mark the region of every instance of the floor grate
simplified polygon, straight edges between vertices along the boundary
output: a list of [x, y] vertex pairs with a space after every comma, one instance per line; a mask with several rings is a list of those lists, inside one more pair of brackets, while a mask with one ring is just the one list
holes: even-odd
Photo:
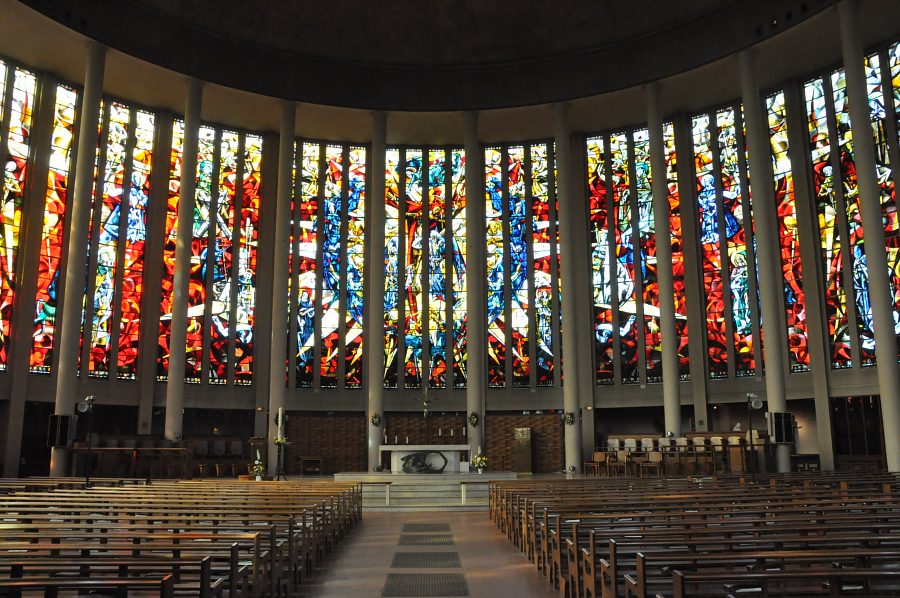
[[443, 532], [448, 533], [451, 531], [449, 523], [407, 523], [403, 525], [402, 532], [407, 533], [425, 532], [434, 533], [439, 533]]
[[390, 568], [419, 568], [423, 569], [438, 568], [461, 568], [459, 556], [457, 552], [399, 552], [395, 554]]
[[462, 597], [470, 595], [464, 574], [454, 573], [420, 574], [401, 574], [389, 573], [381, 595], [384, 598], [427, 598], [450, 597]]
[[453, 537], [450, 535], [440, 534], [438, 535], [430, 534], [428, 535], [401, 535], [400, 538], [399, 545], [418, 546], [445, 546], [454, 545]]

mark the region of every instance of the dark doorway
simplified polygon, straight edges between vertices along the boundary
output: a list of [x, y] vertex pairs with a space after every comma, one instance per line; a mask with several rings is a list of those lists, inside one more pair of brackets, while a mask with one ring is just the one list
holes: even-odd
[[853, 396], [831, 398], [833, 434], [837, 468], [844, 470], [885, 470], [883, 431], [881, 416], [880, 398], [876, 396]]

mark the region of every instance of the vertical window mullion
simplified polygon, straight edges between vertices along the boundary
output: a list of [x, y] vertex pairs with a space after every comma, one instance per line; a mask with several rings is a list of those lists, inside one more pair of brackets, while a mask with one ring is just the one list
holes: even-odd
[[450, 147], [444, 147], [444, 212], [443, 216], [444, 230], [444, 289], [445, 307], [443, 316], [444, 322], [445, 380], [445, 387], [451, 394], [455, 387], [455, 371], [456, 367], [455, 350], [455, 330], [453, 316], [453, 309], [456, 299], [455, 290], [453, 284], [454, 277], [453, 264], [453, 220], [454, 194], [452, 170], [454, 149]]
[[421, 148], [422, 155], [421, 178], [421, 199], [420, 232], [422, 248], [421, 253], [421, 292], [422, 302], [419, 309], [421, 326], [421, 360], [420, 367], [422, 374], [422, 388], [431, 387], [431, 381], [430, 292], [431, 275], [430, 268], [430, 214], [431, 200], [430, 196], [431, 188], [430, 182], [431, 150], [427, 145]]
[[[743, 112], [738, 104], [735, 108], [735, 126], [738, 152], [739, 170], [741, 179], [740, 186], [742, 197], [742, 206], [745, 211], [743, 225], [746, 242], [748, 291], [751, 316], [752, 333], [754, 341], [754, 373], [759, 380], [762, 376], [765, 370], [763, 358], [763, 343], [761, 327], [762, 318], [758, 282], [758, 265], [756, 251], [756, 239], [753, 215], [753, 202], [751, 193], [748, 161], [748, 157], [745, 149], [747, 144], [744, 132]], [[775, 327], [770, 326], [773, 332], [771, 342], [782, 342], [781, 325], [775, 322]], [[779, 293], [780, 312], [784, 314], [783, 293]], [[783, 368], [783, 364], [774, 364], [779, 368]], [[775, 283], [782, 287], [781, 280]], [[772, 184], [767, 180], [764, 184]], [[765, 113], [764, 108], [760, 108]]]
[[316, 295], [314, 301], [314, 345], [313, 368], [313, 388], [316, 393], [321, 389], [321, 365], [323, 341], [322, 336], [323, 302], [324, 279], [325, 273], [324, 269], [325, 187], [325, 183], [327, 168], [327, 145], [323, 143], [317, 143], [319, 149], [317, 203], [317, 212], [316, 227], [317, 231], [316, 244], [316, 261], [317, 265], [316, 280]]
[[622, 358], [619, 319], [618, 292], [618, 262], [616, 248], [616, 236], [613, 229], [616, 225], [615, 218], [616, 210], [612, 178], [611, 135], [607, 134], [603, 136], [604, 142], [604, 164], [606, 191], [607, 224], [608, 228], [607, 243], [609, 270], [610, 305], [612, 314], [611, 319], [611, 325], [613, 336], [613, 385], [622, 385]]
[[399, 173], [398, 194], [398, 296], [398, 343], [397, 347], [398, 355], [397, 363], [398, 373], [398, 389], [406, 389], [406, 360], [407, 356], [406, 337], [407, 326], [406, 317], [406, 260], [407, 234], [406, 220], [407, 174], [407, 148], [400, 148], [397, 168]]
[[641, 249], [640, 210], [637, 193], [637, 184], [634, 141], [635, 130], [629, 130], [626, 137], [628, 161], [632, 240], [632, 257], [635, 313], [634, 328], [637, 342], [638, 374], [638, 382], [643, 386], [647, 384], [646, 369], [646, 337], [644, 333], [643, 284], [642, 268], [643, 260]]
[[537, 348], [538, 324], [536, 314], [536, 302], [535, 298], [536, 288], [534, 256], [533, 189], [533, 177], [531, 153], [532, 144], [523, 144], [523, 160], [524, 194], [521, 199], [525, 202], [525, 218], [524, 231], [526, 243], [526, 255], [527, 271], [526, 278], [528, 282], [528, 307], [529, 337], [528, 341], [529, 353], [529, 388], [533, 390], [537, 387], [537, 359], [538, 353]]
[[[86, 273], [85, 292], [83, 300], [81, 362], [79, 370], [82, 376], [87, 376], [89, 371], [91, 350], [93, 343], [93, 317], [94, 313], [93, 300], [96, 289], [96, 275], [98, 260], [100, 218], [102, 207], [102, 182], [105, 178], [110, 114], [110, 102], [104, 98], [101, 102], [101, 130], [98, 142], [98, 150], [95, 154], [95, 163], [94, 180], [92, 190], [91, 224], [89, 229], [88, 256], [88, 265]], [[82, 143], [93, 143], [93, 134], [90, 139], [81, 140]], [[83, 259], [80, 255], [77, 259]]]
[[229, 288], [230, 300], [228, 318], [229, 326], [227, 356], [227, 373], [226, 384], [235, 385], [237, 308], [238, 301], [240, 257], [242, 246], [246, 242], [241, 233], [241, 226], [243, 202], [243, 189], [244, 171], [246, 163], [245, 155], [246, 149], [246, 134], [242, 132], [239, 136], [235, 169], [235, 181], [233, 217], [229, 224], [231, 228], [232, 248], [231, 278]]
[[297, 314], [299, 309], [299, 263], [300, 259], [299, 248], [299, 242], [301, 230], [300, 221], [302, 198], [302, 185], [303, 145], [302, 141], [294, 139], [294, 152], [293, 166], [294, 176], [292, 191], [293, 202], [291, 211], [290, 262], [288, 275], [290, 283], [288, 298], [288, 328], [287, 361], [288, 365], [287, 374], [287, 389], [295, 389], [297, 382], [297, 358], [299, 351]]
[[846, 324], [850, 333], [852, 362], [854, 368], [859, 368], [861, 364], [861, 354], [856, 297], [856, 291], [853, 284], [854, 279], [850, 253], [851, 245], [847, 215], [846, 199], [844, 195], [844, 179], [841, 168], [841, 151], [840, 138], [837, 128], [836, 116], [834, 102], [834, 92], [830, 73], [822, 77], [829, 137], [831, 141], [831, 150], [829, 158], [832, 167], [836, 217], [838, 229], [843, 240], [842, 249], [842, 267], [845, 304], [847, 319]]
[[[562, 349], [560, 329], [562, 316], [560, 307], [559, 252], [559, 232], [557, 206], [556, 173], [556, 154], [554, 141], [547, 141], [547, 187], [549, 207], [551, 268], [551, 287], [552, 291], [551, 302], [552, 309], [551, 322], [552, 354], [554, 358], [554, 372], [552, 386], [562, 386]], [[585, 210], [586, 220], [584, 226], [589, 226], [589, 218]], [[597, 353], [593, 347], [593, 334], [592, 339], [591, 354]], [[596, 373], [592, 373], [591, 378], [596, 381]], [[582, 173], [587, 169], [582, 165]], [[592, 358], [591, 363], [595, 362]]]
[[504, 248], [503, 258], [504, 266], [504, 310], [506, 325], [505, 331], [506, 359], [504, 365], [504, 376], [505, 380], [504, 387], [509, 388], [513, 387], [513, 378], [512, 365], [515, 359], [513, 351], [512, 334], [513, 329], [512, 314], [512, 296], [511, 271], [512, 265], [510, 241], [510, 224], [511, 216], [509, 208], [509, 146], [504, 146], [501, 151], [502, 211], [504, 223], [502, 227]]

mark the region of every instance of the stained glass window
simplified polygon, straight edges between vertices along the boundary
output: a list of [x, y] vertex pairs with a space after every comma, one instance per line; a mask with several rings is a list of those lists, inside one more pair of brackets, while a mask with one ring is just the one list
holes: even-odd
[[733, 360], [735, 376], [752, 376], [757, 370], [754, 323], [758, 321], [758, 295], [756, 291], [756, 261], [754, 256], [749, 201], [744, 195], [745, 183], [745, 146], [740, 108], [726, 107], [715, 112], [694, 117], [692, 121], [698, 216], [701, 248], [701, 259], [707, 319], [707, 365], [709, 378], [724, 378], [729, 376], [729, 365]]
[[[262, 137], [202, 125], [199, 130], [195, 198], [192, 220], [192, 232], [188, 289], [185, 382], [200, 383], [206, 371], [209, 384], [226, 384], [232, 376], [235, 385], [251, 385], [254, 377], [253, 359], [256, 291], [257, 248], [260, 204], [261, 167], [263, 152]], [[174, 124], [168, 183], [168, 199], [164, 235], [161, 313], [157, 378], [164, 381], [168, 373], [176, 230], [184, 136], [184, 123], [176, 120]]]
[[485, 204], [488, 337], [487, 376], [489, 386], [523, 388], [554, 385], [559, 319], [559, 308], [554, 289], [558, 289], [557, 244], [551, 242], [557, 235], [555, 186], [555, 163], [552, 144], [540, 142], [485, 148]]
[[[662, 381], [662, 355], [656, 230], [653, 204], [650, 135], [644, 128], [588, 138], [586, 144], [594, 313], [595, 380], [597, 384], [614, 384], [616, 367], [620, 368], [620, 384], [654, 383]], [[666, 123], [663, 133], [668, 203], [670, 207], [670, 231], [675, 297], [677, 354], [679, 359], [679, 379], [689, 378], [689, 363], [681, 222], [674, 144], [674, 126]], [[612, 275], [613, 263], [617, 272]]]
[[63, 248], [65, 215], [68, 204], [69, 175], [71, 165], [78, 93], [66, 86], [57, 85], [54, 107], [53, 128], [51, 136], [48, 178], [43, 210], [42, 237], [37, 280], [33, 340], [30, 361], [30, 372], [50, 374], [56, 340], [56, 313], [58, 306], [61, 261]]
[[810, 371], [810, 361], [806, 301], [800, 252], [798, 223], [788, 134], [786, 109], [784, 92], [780, 91], [767, 97], [766, 102], [774, 179], [774, 190], [782, 277], [788, 352], [788, 365], [791, 372]]
[[587, 140], [587, 171], [589, 195], [589, 212], [593, 300], [595, 365], [595, 379], [597, 384], [614, 384], [614, 344], [609, 227], [609, 196], [607, 183], [610, 177], [609, 166], [610, 162], [605, 152], [608, 144], [605, 137], [592, 137]]
[[9, 113], [0, 115], [6, 135], [0, 142], [4, 144], [2, 151], [5, 155], [4, 183], [0, 205], [0, 281], [0, 371], [6, 370], [7, 365], [16, 286], [15, 278], [18, 248], [20, 240], [20, 227], [25, 193], [30, 166], [28, 162], [31, 143], [32, 118], [35, 102], [37, 82], [35, 75], [18, 67], [13, 71], [0, 63], [4, 81], [2, 99], [5, 107], [7, 98], [11, 99]]
[[178, 205], [180, 197], [181, 164], [183, 155], [184, 129], [184, 121], [176, 120], [173, 125], [167, 191], [167, 201], [165, 221], [163, 257], [163, 267], [161, 275], [161, 305], [158, 335], [157, 362], [157, 380], [166, 380], [169, 366], [170, 352], [171, 322], [173, 305], [174, 279]]
[[358, 388], [362, 386], [363, 366], [363, 305], [366, 180], [366, 149], [362, 147], [300, 140], [295, 147], [296, 157], [292, 228], [290, 303], [293, 362], [293, 386], [299, 388]]
[[346, 284], [347, 290], [345, 311], [344, 384], [346, 388], [360, 388], [362, 384], [363, 367], [364, 279], [364, 247], [366, 184], [366, 150], [361, 147], [350, 147], [348, 157], [347, 226], [346, 241]]
[[404, 388], [420, 388], [426, 378], [429, 388], [465, 387], [466, 377], [465, 211], [465, 158], [462, 149], [442, 148], [389, 148], [386, 157], [386, 244], [384, 385], [389, 388], [397, 388], [401, 367]]
[[687, 298], [685, 280], [685, 267], [683, 247], [683, 234], [681, 216], [681, 201], [679, 191], [677, 173], [677, 154], [675, 150], [675, 129], [673, 123], [665, 123], [663, 131], [663, 135], [669, 208], [670, 235], [672, 251], [673, 284], [675, 305], [678, 365], [679, 379], [684, 380], [690, 379], [690, 361], [688, 335]]
[[85, 306], [86, 331], [90, 330], [87, 365], [89, 376], [105, 378], [114, 375], [121, 379], [136, 379], [143, 289], [144, 252], [147, 236], [148, 208], [155, 128], [155, 115], [115, 101], [105, 101], [101, 107], [92, 219], [90, 262], [88, 266], [88, 301]]
[[133, 115], [135, 120], [134, 139], [131, 154], [131, 169], [128, 187], [128, 205], [124, 219], [126, 223], [123, 251], [123, 264], [120, 297], [119, 332], [117, 348], [117, 377], [121, 379], [136, 379], [141, 319], [141, 304], [144, 288], [143, 274], [147, 236], [148, 213], [155, 127], [155, 115], [138, 109]]
[[501, 158], [501, 149], [488, 147], [485, 151], [485, 204], [487, 297], [487, 331], [488, 347], [487, 382], [489, 387], [502, 387], [506, 385], [506, 318], [505, 263], [506, 243], [503, 229], [504, 215], [503, 202], [504, 188]]
[[[864, 241], [844, 73], [843, 69], [838, 69], [827, 75], [808, 82], [804, 85], [814, 187], [819, 223], [820, 247], [823, 263], [825, 304], [832, 368], [850, 368], [857, 360], [863, 367], [875, 364], [875, 344], [868, 281], [869, 274], [864, 251]], [[892, 231], [895, 226], [890, 215], [895, 209], [892, 201], [888, 200], [892, 186], [889, 164], [880, 160], [879, 169], [889, 258], [894, 241]], [[870, 104], [878, 97], [878, 82], [870, 75]], [[877, 143], [879, 124], [877, 108], [873, 113], [873, 123]], [[877, 69], [877, 59], [867, 61], [870, 69]], [[852, 303], [846, 299], [849, 293]]]
[[242, 155], [243, 160], [240, 219], [238, 226], [240, 248], [238, 253], [237, 276], [237, 300], [235, 318], [234, 382], [239, 385], [247, 385], [252, 383], [254, 375], [253, 359], [254, 353], [254, 333], [256, 298], [257, 248], [258, 239], [262, 151], [262, 138], [254, 135], [246, 135]]

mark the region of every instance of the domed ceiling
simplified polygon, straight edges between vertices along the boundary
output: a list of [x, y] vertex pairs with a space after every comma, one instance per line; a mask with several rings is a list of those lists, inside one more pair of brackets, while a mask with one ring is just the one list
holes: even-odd
[[713, 61], [775, 34], [831, 4], [836, 0], [517, 0], [325, 0], [272, 0], [254, 2], [233, 0], [19, 0], [25, 4], [109, 46], [173, 70], [230, 87], [314, 103], [361, 108], [420, 111], [482, 109], [538, 104], [587, 96], [655, 80]]
[[424, 0], [331, 0], [324, 2], [281, 0], [262, 2], [243, 2], [212, 0], [134, 0], [148, 10], [155, 11], [177, 23], [218, 36], [298, 54], [326, 59], [377, 65], [478, 65], [525, 61], [610, 46], [670, 30], [736, 2], [732, 0], [572, 0]]

